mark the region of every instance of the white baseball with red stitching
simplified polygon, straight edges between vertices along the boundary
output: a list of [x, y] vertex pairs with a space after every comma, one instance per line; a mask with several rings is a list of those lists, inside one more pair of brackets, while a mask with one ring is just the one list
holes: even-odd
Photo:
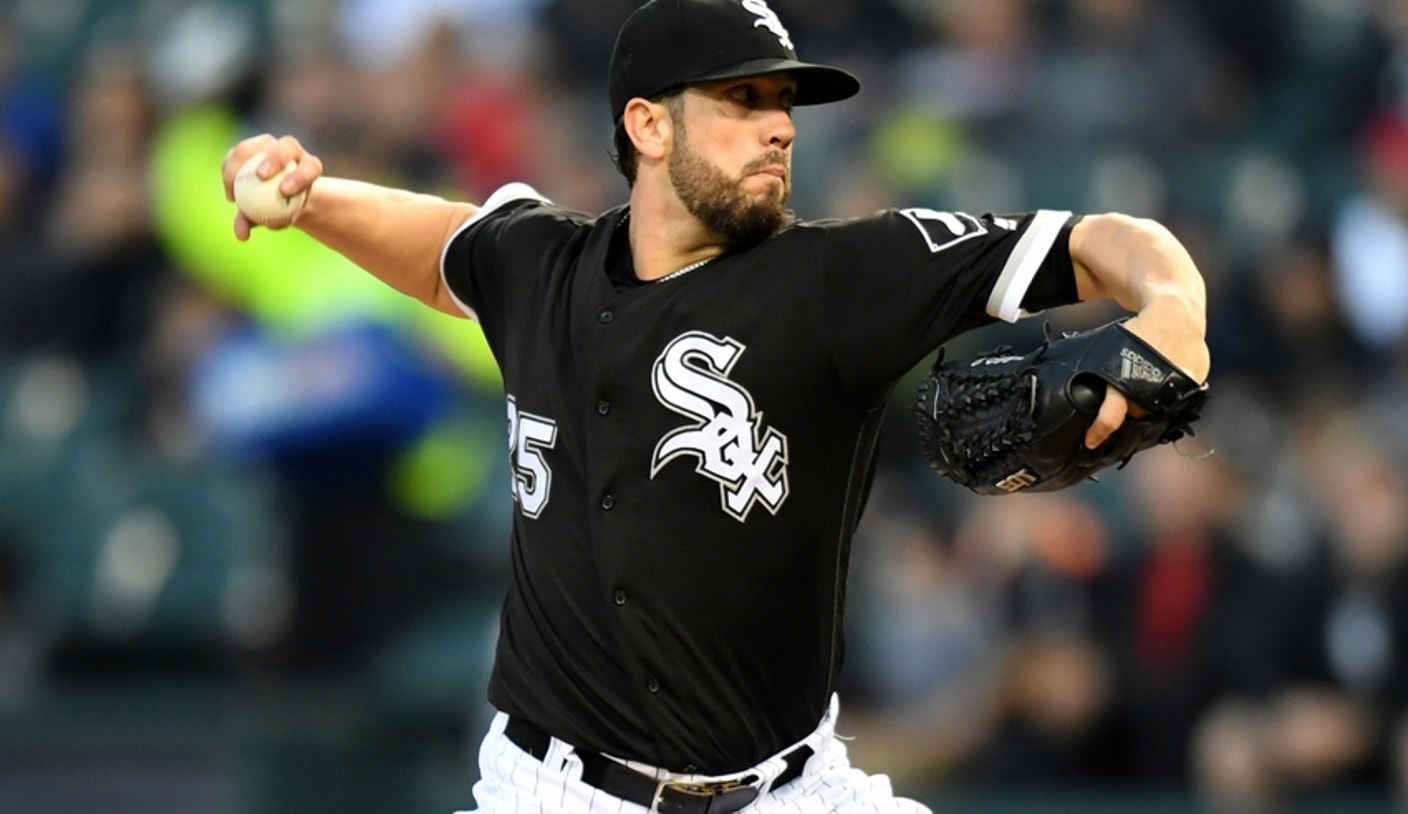
[[279, 186], [286, 174], [294, 169], [297, 163], [290, 161], [285, 168], [267, 179], [260, 178], [257, 171], [267, 154], [261, 152], [248, 159], [242, 166], [234, 179], [234, 192], [235, 202], [239, 209], [251, 222], [267, 226], [282, 226], [290, 224], [295, 220], [307, 199], [307, 189], [291, 197], [284, 196]]

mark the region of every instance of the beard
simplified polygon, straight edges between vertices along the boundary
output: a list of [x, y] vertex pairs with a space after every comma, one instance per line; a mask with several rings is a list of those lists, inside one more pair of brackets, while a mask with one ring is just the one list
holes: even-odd
[[770, 190], [765, 197], [751, 196], [742, 189], [742, 180], [765, 166], [789, 166], [785, 155], [776, 150], [749, 163], [738, 178], [731, 178], [710, 161], [690, 149], [681, 121], [676, 121], [675, 128], [677, 137], [675, 148], [669, 159], [668, 172], [676, 193], [689, 212], [734, 247], [754, 245], [774, 235], [794, 217], [786, 207], [791, 185], [785, 179], [780, 190]]

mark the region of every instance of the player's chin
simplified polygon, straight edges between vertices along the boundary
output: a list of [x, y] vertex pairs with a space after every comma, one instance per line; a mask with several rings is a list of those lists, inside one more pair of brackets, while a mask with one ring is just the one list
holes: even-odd
[[781, 179], [776, 176], [762, 176], [754, 175], [748, 180], [756, 183], [745, 183], [744, 188], [745, 197], [752, 206], [765, 208], [784, 208], [790, 196], [790, 187]]

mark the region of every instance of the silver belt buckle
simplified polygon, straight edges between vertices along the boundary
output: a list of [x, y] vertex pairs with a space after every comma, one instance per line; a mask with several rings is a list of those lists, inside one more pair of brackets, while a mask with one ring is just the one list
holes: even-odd
[[658, 814], [660, 805], [664, 800], [665, 790], [669, 789], [688, 796], [704, 798], [714, 796], [714, 792], [708, 787], [700, 784], [666, 780], [658, 781], [654, 794], [650, 814]]
[[[666, 780], [661, 780], [657, 784], [649, 814], [657, 814], [667, 789], [688, 797], [698, 798], [700, 800], [717, 797], [737, 791], [748, 789], [753, 791], [751, 802], [759, 796], [760, 792], [754, 785], [738, 780], [704, 783], [696, 783]], [[704, 804], [704, 811], [711, 809], [712, 803]]]

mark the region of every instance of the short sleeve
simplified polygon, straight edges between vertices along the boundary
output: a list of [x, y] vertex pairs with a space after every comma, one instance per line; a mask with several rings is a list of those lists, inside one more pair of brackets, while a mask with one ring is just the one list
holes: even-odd
[[981, 215], [915, 208], [883, 211], [871, 217], [830, 223], [821, 269], [821, 308], [842, 372], [863, 384], [901, 375], [952, 336], [999, 319], [1014, 321], [1028, 314], [1025, 306], [1047, 307], [1075, 297], [1074, 272], [1068, 248], [1071, 228], [1077, 219], [1069, 212], [1046, 210], [1010, 215]]
[[470, 318], [478, 320], [481, 310], [500, 300], [504, 287], [502, 276], [512, 264], [506, 261], [512, 256], [514, 214], [549, 202], [531, 187], [520, 182], [504, 186], [490, 195], [475, 215], [466, 221], [447, 241], [442, 251], [440, 270], [443, 280], [456, 303]]

